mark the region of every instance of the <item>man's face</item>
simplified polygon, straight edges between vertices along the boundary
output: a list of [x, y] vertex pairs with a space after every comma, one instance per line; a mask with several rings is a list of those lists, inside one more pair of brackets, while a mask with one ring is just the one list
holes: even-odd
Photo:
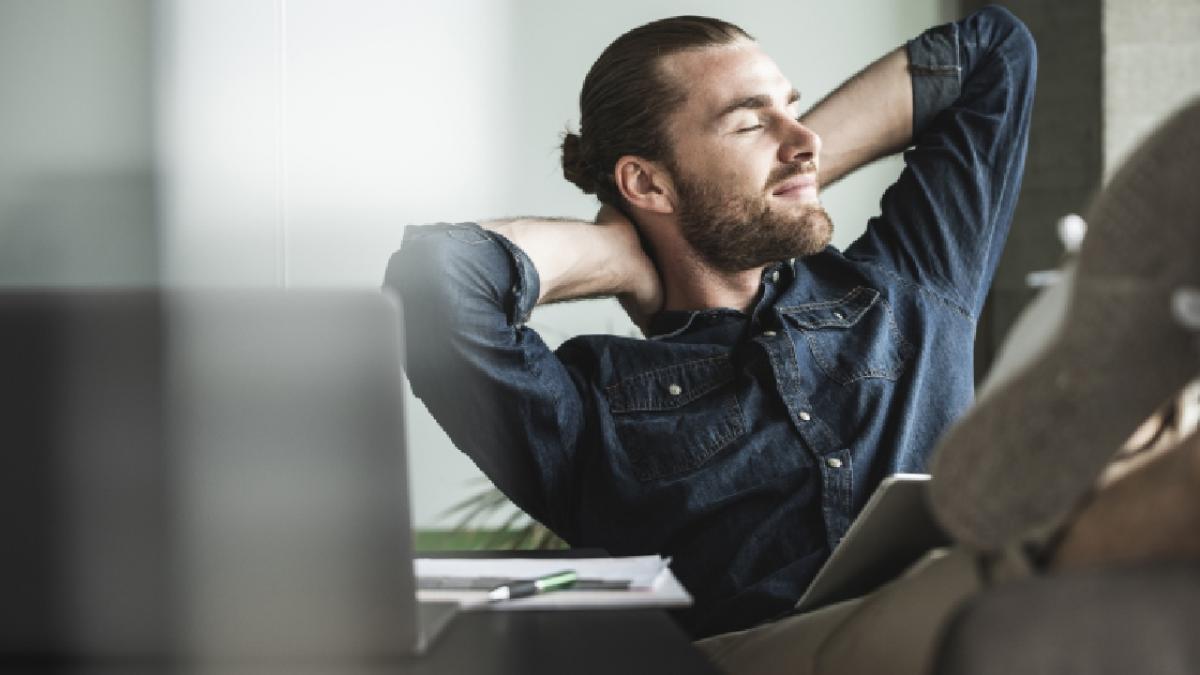
[[833, 227], [818, 198], [817, 167], [820, 139], [798, 121], [798, 94], [771, 59], [754, 42], [744, 41], [735, 44], [680, 53], [663, 60], [664, 73], [687, 91], [687, 101], [667, 120], [673, 155], [668, 162], [678, 197], [677, 209], [682, 235], [710, 266], [725, 273], [743, 271], [786, 258], [811, 255], [828, 245]]

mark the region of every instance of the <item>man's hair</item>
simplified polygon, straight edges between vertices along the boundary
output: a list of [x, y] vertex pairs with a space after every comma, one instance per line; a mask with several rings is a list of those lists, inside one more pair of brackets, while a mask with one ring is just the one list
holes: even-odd
[[752, 37], [736, 25], [713, 18], [694, 16], [679, 16], [655, 21], [630, 30], [613, 41], [601, 54], [586, 75], [580, 95], [580, 134], [566, 133], [562, 143], [562, 164], [564, 177], [586, 193], [596, 195], [601, 202], [620, 207], [625, 204], [612, 177], [617, 160], [624, 155], [636, 155], [652, 161], [672, 161], [671, 149], [666, 132], [666, 118], [686, 100], [686, 91], [681, 83], [670, 81], [661, 68], [662, 58], [684, 51], [729, 44]]

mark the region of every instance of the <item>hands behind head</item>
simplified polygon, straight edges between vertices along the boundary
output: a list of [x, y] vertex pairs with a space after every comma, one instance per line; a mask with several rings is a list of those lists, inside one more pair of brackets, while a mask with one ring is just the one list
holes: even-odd
[[616, 297], [632, 321], [647, 335], [650, 319], [662, 309], [664, 302], [664, 291], [658, 270], [642, 245], [635, 226], [626, 216], [613, 206], [604, 203], [595, 218], [596, 225], [611, 228], [612, 233], [621, 243], [622, 256], [615, 263], [623, 278], [619, 286], [625, 290], [616, 293]]

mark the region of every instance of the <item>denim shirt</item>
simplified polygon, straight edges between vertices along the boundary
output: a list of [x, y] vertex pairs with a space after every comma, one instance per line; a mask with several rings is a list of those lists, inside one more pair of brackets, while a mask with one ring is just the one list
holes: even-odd
[[595, 335], [575, 337], [553, 352], [526, 323], [539, 295], [539, 277], [525, 253], [507, 239], [470, 223], [410, 227], [388, 268], [385, 285], [400, 295], [406, 319], [407, 373], [413, 388], [451, 438], [514, 502], [574, 546], [603, 548], [615, 555], [659, 553], [673, 557], [673, 570], [695, 598], [695, 606], [677, 616], [695, 638], [741, 629], [788, 612], [881, 479], [890, 473], [922, 471], [937, 439], [973, 400], [973, 341], [976, 324], [1006, 237], [1021, 181], [1034, 88], [1036, 51], [1027, 29], [1007, 11], [991, 6], [959, 22], [930, 29], [907, 44], [914, 100], [914, 146], [904, 154], [906, 169], [882, 197], [881, 212], [850, 247], [769, 265], [749, 312], [726, 309], [663, 312], [654, 318], [648, 339]]

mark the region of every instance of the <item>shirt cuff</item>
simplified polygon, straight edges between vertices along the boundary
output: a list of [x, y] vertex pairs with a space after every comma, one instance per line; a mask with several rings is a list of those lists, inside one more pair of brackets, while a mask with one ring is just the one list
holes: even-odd
[[523, 325], [528, 322], [540, 296], [540, 278], [532, 261], [522, 249], [505, 237], [495, 232], [488, 232], [501, 245], [511, 258], [516, 274], [509, 299], [504, 305], [510, 309], [510, 319], [514, 325]]
[[906, 44], [912, 83], [913, 105], [913, 140], [917, 139], [925, 131], [936, 116], [955, 102], [960, 94], [962, 77], [960, 60], [958, 24], [950, 23], [928, 29]]
[[[410, 277], [431, 278], [440, 275], [450, 275], [446, 285], [467, 284], [492, 300], [502, 310], [509, 325], [518, 326], [527, 323], [539, 297], [540, 281], [534, 264], [521, 249], [500, 234], [484, 229], [474, 222], [412, 226], [406, 227], [401, 252], [410, 254], [403, 268]], [[452, 290], [447, 290], [451, 297], [460, 297]]]

